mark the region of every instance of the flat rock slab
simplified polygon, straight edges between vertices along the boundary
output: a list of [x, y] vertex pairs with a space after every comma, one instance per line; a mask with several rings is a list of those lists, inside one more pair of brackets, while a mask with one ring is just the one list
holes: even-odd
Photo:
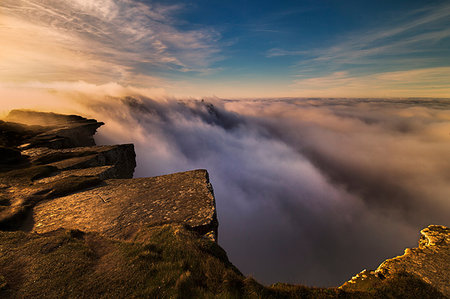
[[94, 167], [88, 168], [69, 170], [63, 171], [54, 175], [50, 176], [40, 179], [34, 181], [35, 184], [45, 184], [50, 183], [67, 178], [71, 176], [95, 176], [102, 180], [114, 177], [115, 171], [114, 166], [108, 165], [104, 166]]
[[213, 239], [217, 236], [217, 222], [214, 197], [207, 170], [195, 170], [150, 178], [120, 179], [105, 180], [104, 185], [66, 196], [38, 203], [33, 210], [33, 218], [32, 231], [39, 233], [49, 232], [59, 228], [78, 229], [84, 231], [96, 231], [113, 238], [126, 239], [130, 237], [144, 225], [159, 225], [167, 223], [176, 223], [185, 225]]

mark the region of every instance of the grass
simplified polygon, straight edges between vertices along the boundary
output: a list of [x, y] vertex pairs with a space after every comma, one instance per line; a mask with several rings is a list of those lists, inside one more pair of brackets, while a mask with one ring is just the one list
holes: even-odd
[[371, 289], [361, 292], [348, 292], [333, 288], [325, 289], [285, 284], [278, 284], [268, 287], [262, 286], [253, 279], [244, 277], [228, 260], [224, 251], [216, 244], [181, 226], [166, 225], [158, 227], [149, 227], [142, 229], [131, 242], [111, 240], [94, 233], [85, 233], [75, 230], [59, 230], [42, 235], [20, 232], [0, 232], [0, 298], [17, 297], [48, 298], [74, 297], [87, 298], [442, 298], [441, 294], [417, 278], [403, 274], [385, 280]]
[[139, 298], [145, 297], [156, 298], [176, 298], [207, 297], [222, 295], [227, 298], [234, 292], [238, 292], [244, 278], [223, 255], [219, 257], [212, 256], [211, 252], [224, 252], [214, 242], [201, 238], [182, 227], [164, 226], [143, 231], [136, 238], [144, 241], [128, 242], [110, 240], [95, 234], [84, 234], [80, 232], [59, 230], [48, 234], [40, 235], [21, 232], [0, 232], [0, 275], [6, 278], [6, 287], [0, 290], [0, 297], [46, 297], [57, 298], [71, 296], [106, 298], [116, 297]]
[[445, 296], [429, 284], [425, 282], [416, 276], [405, 272], [399, 272], [385, 279], [378, 285], [373, 286], [366, 289], [379, 298], [437, 298], [446, 298]]

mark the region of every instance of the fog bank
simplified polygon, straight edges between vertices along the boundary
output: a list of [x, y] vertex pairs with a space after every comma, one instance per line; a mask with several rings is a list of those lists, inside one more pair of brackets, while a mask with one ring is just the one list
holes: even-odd
[[100, 129], [96, 139], [98, 144], [134, 143], [137, 154], [136, 177], [151, 176], [199, 168], [208, 168], [216, 196], [219, 222], [219, 243], [227, 252], [231, 261], [243, 272], [265, 283], [272, 283], [278, 281], [323, 286], [339, 285], [364, 268], [373, 268], [388, 257], [402, 254], [405, 247], [416, 246], [420, 229], [430, 224], [448, 225], [450, 186], [450, 116], [448, 100], [375, 99], [302, 99], [230, 100], [215, 99], [199, 100], [180, 100], [150, 97], [134, 92], [132, 96], [117, 95], [87, 99], [87, 95], [69, 96], [65, 103], [75, 112], [103, 121], [107, 124]]

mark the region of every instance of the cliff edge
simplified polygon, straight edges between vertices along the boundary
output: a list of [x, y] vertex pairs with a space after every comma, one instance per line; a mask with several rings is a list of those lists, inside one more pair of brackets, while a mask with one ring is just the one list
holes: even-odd
[[417, 278], [431, 285], [441, 292], [445, 296], [450, 297], [450, 229], [444, 226], [436, 225], [432, 225], [420, 231], [421, 236], [419, 240], [419, 246], [416, 248], [407, 248], [403, 255], [385, 261], [374, 271], [363, 271], [344, 284], [341, 288], [345, 290], [359, 291], [363, 291], [380, 284], [384, 280], [397, 275], [409, 275]]
[[0, 125], [2, 133], [1, 150], [10, 154], [2, 156], [0, 163], [4, 164], [4, 170], [14, 170], [0, 173], [0, 193], [2, 205], [0, 212], [0, 228], [12, 230], [18, 229], [40, 233], [50, 232], [59, 228], [78, 229], [85, 231], [99, 232], [106, 236], [126, 240], [144, 225], [182, 224], [215, 241], [217, 234], [217, 221], [214, 197], [207, 170], [198, 170], [151, 178], [132, 179], [135, 166], [135, 152], [132, 144], [105, 146], [96, 146], [93, 137], [97, 130], [103, 123], [77, 116], [29, 111], [13, 110]]
[[384, 262], [376, 271], [364, 271], [339, 288], [317, 288], [279, 283], [269, 286], [263, 286], [251, 278], [246, 277], [230, 263], [225, 252], [217, 243], [218, 223], [213, 190], [206, 170], [195, 170], [148, 178], [132, 178], [136, 164], [134, 146], [130, 144], [99, 146], [95, 145], [93, 136], [103, 123], [77, 116], [19, 110], [12, 110], [5, 120], [0, 120], [0, 298], [7, 298], [193, 298], [446, 298], [449, 294], [449, 229], [442, 226], [431, 226], [421, 231], [422, 236], [418, 248], [406, 250], [404, 255]]

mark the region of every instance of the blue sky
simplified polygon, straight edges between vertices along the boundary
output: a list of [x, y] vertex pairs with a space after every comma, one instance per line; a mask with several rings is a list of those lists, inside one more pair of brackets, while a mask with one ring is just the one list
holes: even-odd
[[[197, 1], [185, 5], [185, 11], [179, 15], [185, 23], [179, 24], [180, 28], [212, 28], [220, 33], [221, 59], [212, 65], [215, 71], [208, 76], [219, 79], [240, 78], [251, 81], [280, 81], [325, 76], [338, 72], [347, 72], [353, 75], [367, 75], [387, 72], [412, 70], [450, 65], [450, 42], [449, 35], [450, 21], [448, 5], [441, 1], [281, 1], [210, 1]], [[446, 9], [444, 14], [440, 14], [442, 8]]]
[[5, 58], [0, 65], [0, 82], [35, 81], [44, 82], [79, 81], [98, 85], [111, 83], [142, 88], [161, 88], [168, 94], [179, 96], [260, 97], [294, 96], [379, 97], [425, 96], [450, 97], [450, 5], [448, 1], [208, 1], [77, 0], [71, 1], [41, 0], [4, 0], [0, 5], [0, 36], [4, 42], [0, 55]]

